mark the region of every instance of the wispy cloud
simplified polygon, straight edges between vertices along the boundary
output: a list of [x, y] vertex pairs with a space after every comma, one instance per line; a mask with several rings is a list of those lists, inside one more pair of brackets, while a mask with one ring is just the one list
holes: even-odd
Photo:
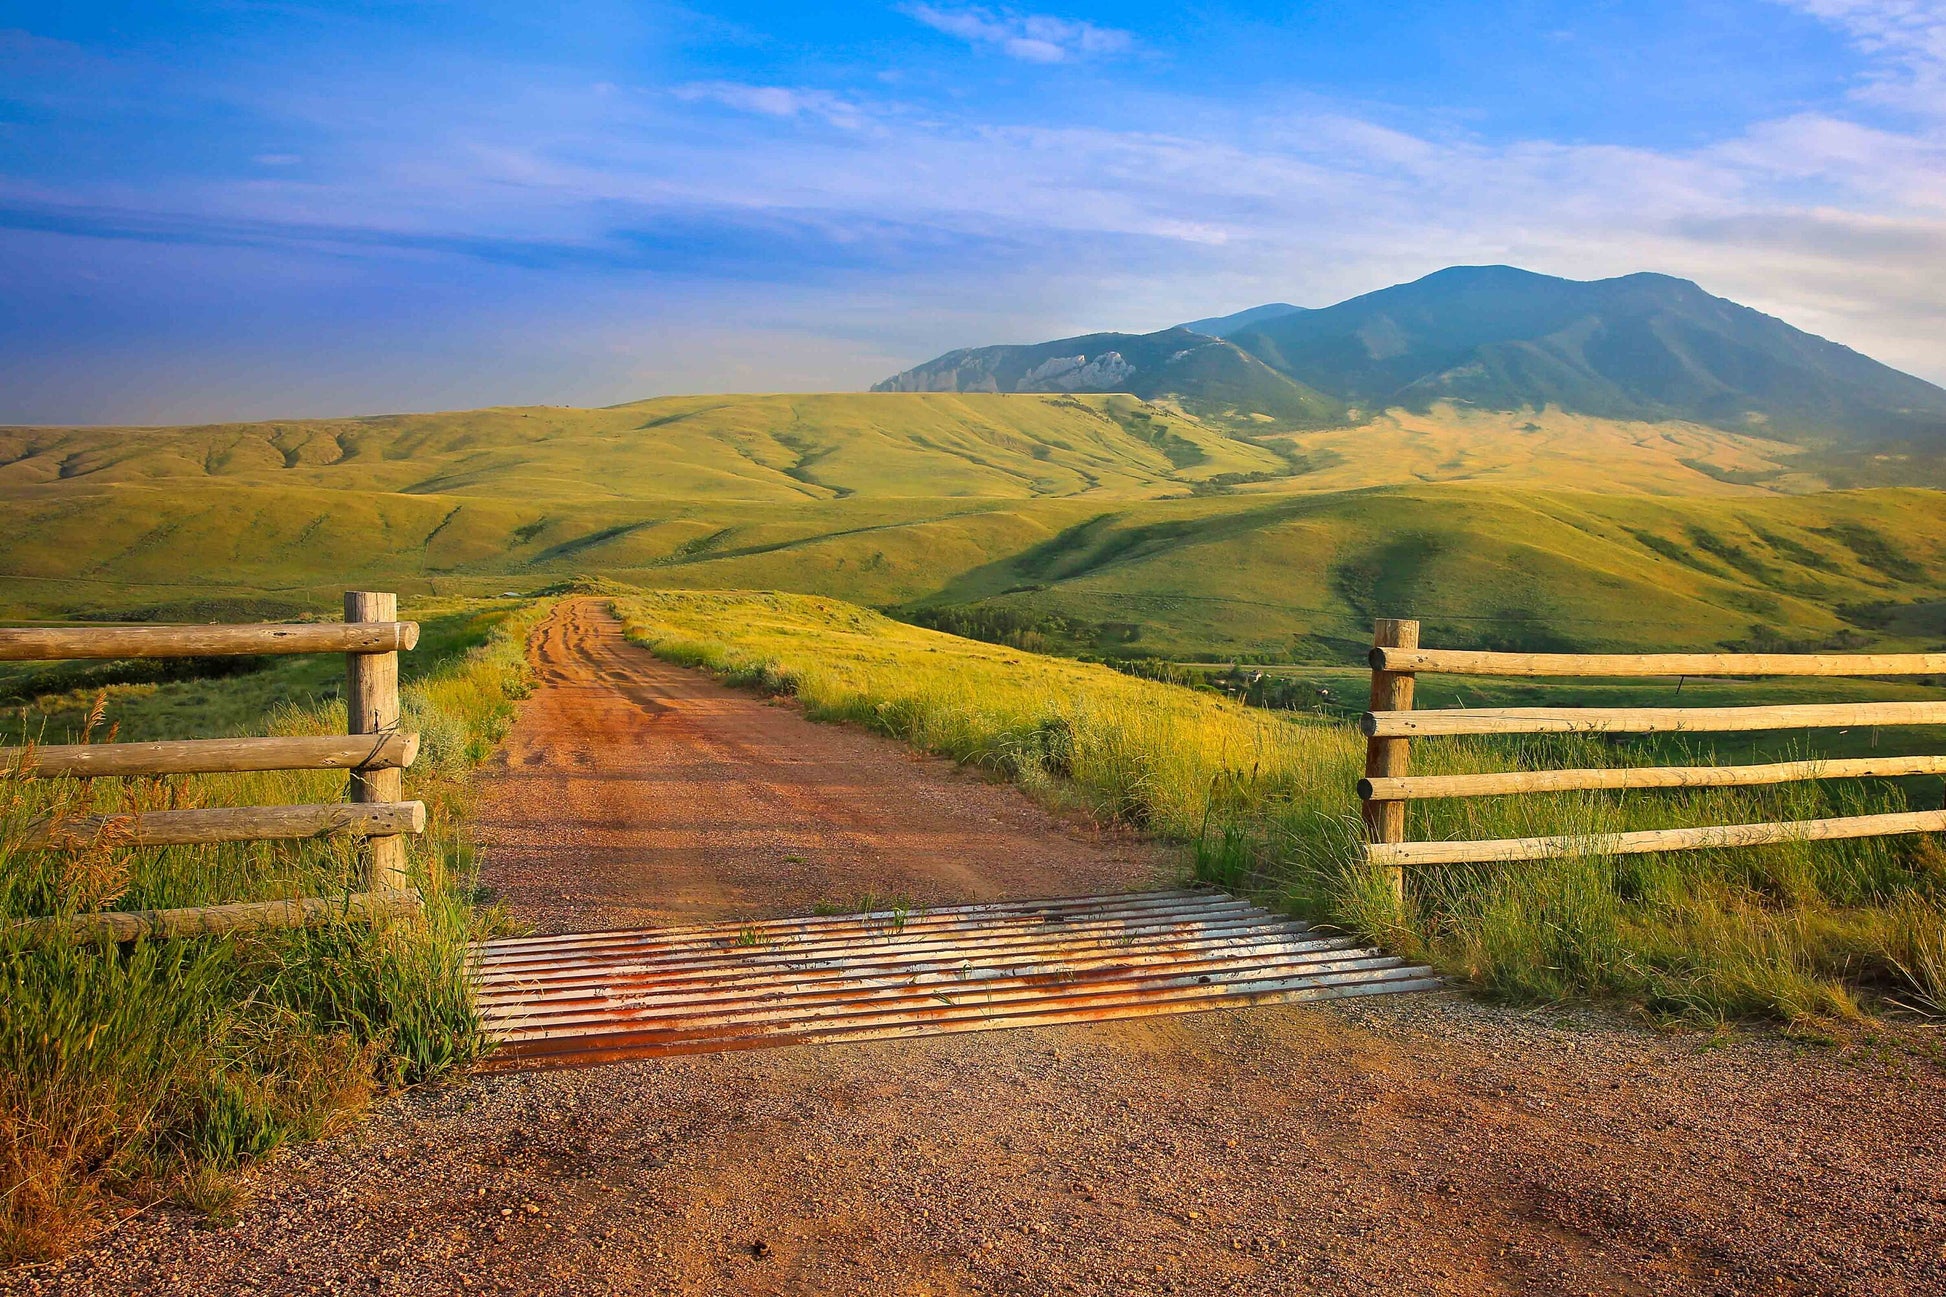
[[1946, 119], [1946, 5], [1936, 0], [1781, 0], [1790, 7], [1822, 19], [1846, 33], [1861, 50], [1877, 59], [1877, 66], [1863, 96], [1895, 107]]
[[865, 116], [857, 105], [827, 91], [716, 81], [684, 85], [672, 91], [676, 98], [691, 102], [702, 101], [711, 102], [742, 111], [780, 118], [811, 116], [845, 129], [855, 129], [865, 124]]
[[949, 8], [927, 4], [906, 5], [904, 12], [929, 27], [977, 46], [992, 47], [1015, 59], [1038, 63], [1059, 63], [1083, 57], [1124, 53], [1132, 47], [1133, 39], [1129, 32], [1059, 17], [977, 7]]

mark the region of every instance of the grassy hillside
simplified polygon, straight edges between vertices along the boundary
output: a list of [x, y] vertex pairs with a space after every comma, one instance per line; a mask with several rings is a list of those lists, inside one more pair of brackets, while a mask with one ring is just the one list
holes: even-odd
[[785, 504], [837, 500], [852, 496], [1017, 499], [1097, 493], [1121, 498], [1170, 493], [1206, 476], [1278, 467], [1278, 457], [1183, 416], [1165, 428], [1133, 430], [1117, 414], [1142, 407], [1131, 397], [825, 394], [797, 396], [667, 398], [598, 410], [549, 407], [352, 419], [153, 429], [17, 429], [0, 431], [0, 491], [10, 495], [37, 486], [92, 487], [189, 481], [289, 488], [324, 487], [463, 499], [527, 499], [562, 504], [620, 500], [759, 500]]
[[1946, 573], [1946, 537], [1937, 496], [1929, 492], [1883, 492], [1727, 501], [1424, 488], [1408, 490], [1183, 504], [1099, 515], [1030, 550], [958, 578], [936, 597], [940, 602], [996, 604], [1143, 627], [1138, 644], [1178, 656], [1205, 644], [1256, 655], [1320, 659], [1354, 649], [1375, 615], [1421, 618], [1428, 644], [1575, 649], [1799, 639], [1863, 642], [1864, 606], [1917, 599]]
[[1922, 643], [1938, 637], [1914, 611], [1946, 597], [1946, 509], [1930, 490], [1827, 491], [1786, 445], [1694, 425], [1625, 423], [1558, 414], [1499, 415], [1442, 406], [1423, 416], [1396, 411], [1359, 428], [1245, 436], [1168, 405], [1119, 396], [888, 394], [660, 399], [606, 410], [535, 409], [170, 429], [0, 430], [0, 616], [199, 615], [215, 596], [263, 610], [328, 608], [347, 584], [384, 585], [412, 594], [491, 595], [591, 572], [642, 585], [798, 590], [908, 611], [973, 604], [1053, 626], [1056, 643], [1098, 652], [1343, 660], [1374, 615], [1419, 615], [1437, 643], [1605, 646], [1781, 641]]

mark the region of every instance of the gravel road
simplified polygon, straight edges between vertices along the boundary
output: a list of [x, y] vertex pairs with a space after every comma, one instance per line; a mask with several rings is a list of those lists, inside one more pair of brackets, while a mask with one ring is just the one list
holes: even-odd
[[[226, 1227], [171, 1210], [137, 1216], [83, 1256], [7, 1278], [8, 1291], [47, 1293], [769, 1294], [1802, 1293], [1946, 1293], [1946, 1075], [1936, 1034], [1835, 1051], [1767, 1037], [1729, 1043], [1650, 1033], [1592, 1011], [1519, 1012], [1444, 994], [1140, 1021], [647, 1061], [573, 1072], [464, 1078], [381, 1102], [357, 1129], [282, 1155], [252, 1177], [253, 1200]], [[625, 645], [599, 605], [579, 602], [536, 637], [543, 682], [489, 779], [489, 877], [518, 911], [549, 930], [783, 912], [868, 891], [938, 901], [1140, 887], [1161, 863], [1143, 846], [1058, 820], [1008, 790], [653, 661]]]

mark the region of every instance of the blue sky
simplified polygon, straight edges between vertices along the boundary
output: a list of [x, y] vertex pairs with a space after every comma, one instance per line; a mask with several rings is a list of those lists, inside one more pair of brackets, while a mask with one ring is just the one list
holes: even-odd
[[1946, 369], [1946, 4], [1939, 0], [1638, 0], [1632, 3], [966, 4], [172, 4], [0, 3], [0, 422], [179, 421], [534, 403], [602, 404], [665, 392], [856, 388], [951, 347], [1115, 328], [1148, 329], [1275, 299], [1316, 306], [1456, 263], [1508, 262], [1581, 279], [1648, 269], [1675, 273], [1939, 382]]

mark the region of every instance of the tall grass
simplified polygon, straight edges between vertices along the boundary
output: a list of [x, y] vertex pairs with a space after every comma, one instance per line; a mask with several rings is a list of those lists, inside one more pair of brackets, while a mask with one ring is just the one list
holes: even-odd
[[[359, 886], [358, 852], [347, 843], [255, 844], [134, 849], [106, 840], [74, 855], [36, 851], [21, 845], [36, 822], [91, 812], [342, 800], [343, 774], [292, 772], [131, 780], [20, 779], [0, 773], [0, 1258], [15, 1261], [59, 1254], [119, 1210], [165, 1199], [223, 1212], [238, 1191], [230, 1170], [291, 1140], [311, 1137], [358, 1108], [374, 1090], [422, 1080], [473, 1056], [482, 1045], [463, 970], [464, 946], [477, 919], [468, 905], [473, 862], [462, 828], [469, 767], [492, 749], [525, 685], [524, 640], [534, 609], [471, 629], [474, 647], [451, 651], [404, 688], [405, 725], [421, 733], [421, 755], [407, 778], [407, 795], [428, 802], [429, 832], [413, 849], [413, 871], [427, 901], [424, 920], [375, 928], [343, 922], [303, 931], [107, 946], [81, 944], [23, 919], [306, 895], [343, 896]], [[251, 729], [274, 734], [343, 733], [342, 703], [283, 703]]]
[[[1885, 839], [1414, 871], [1403, 907], [1382, 877], [1360, 864], [1356, 785], [1364, 741], [1342, 721], [1241, 708], [1217, 695], [906, 626], [838, 601], [788, 595], [664, 592], [617, 600], [634, 638], [671, 660], [706, 667], [744, 684], [797, 696], [814, 718], [856, 722], [923, 748], [1008, 775], [1036, 794], [1124, 821], [1184, 847], [1188, 870], [1206, 880], [1254, 892], [1465, 976], [1488, 991], [1524, 1001], [1617, 997], [1656, 1017], [1712, 1024], [1734, 1018], [1850, 1018], [1891, 1011], [1937, 1014], [1946, 1009], [1946, 857], [1930, 839]], [[1414, 804], [1410, 834], [1417, 839], [1514, 837], [1856, 814], [1906, 808], [1900, 786], [1851, 783], [1627, 794], [1566, 794]], [[1669, 754], [1582, 738], [1430, 741], [1415, 745], [1414, 768], [1427, 774], [1549, 766], [1667, 763]]]

